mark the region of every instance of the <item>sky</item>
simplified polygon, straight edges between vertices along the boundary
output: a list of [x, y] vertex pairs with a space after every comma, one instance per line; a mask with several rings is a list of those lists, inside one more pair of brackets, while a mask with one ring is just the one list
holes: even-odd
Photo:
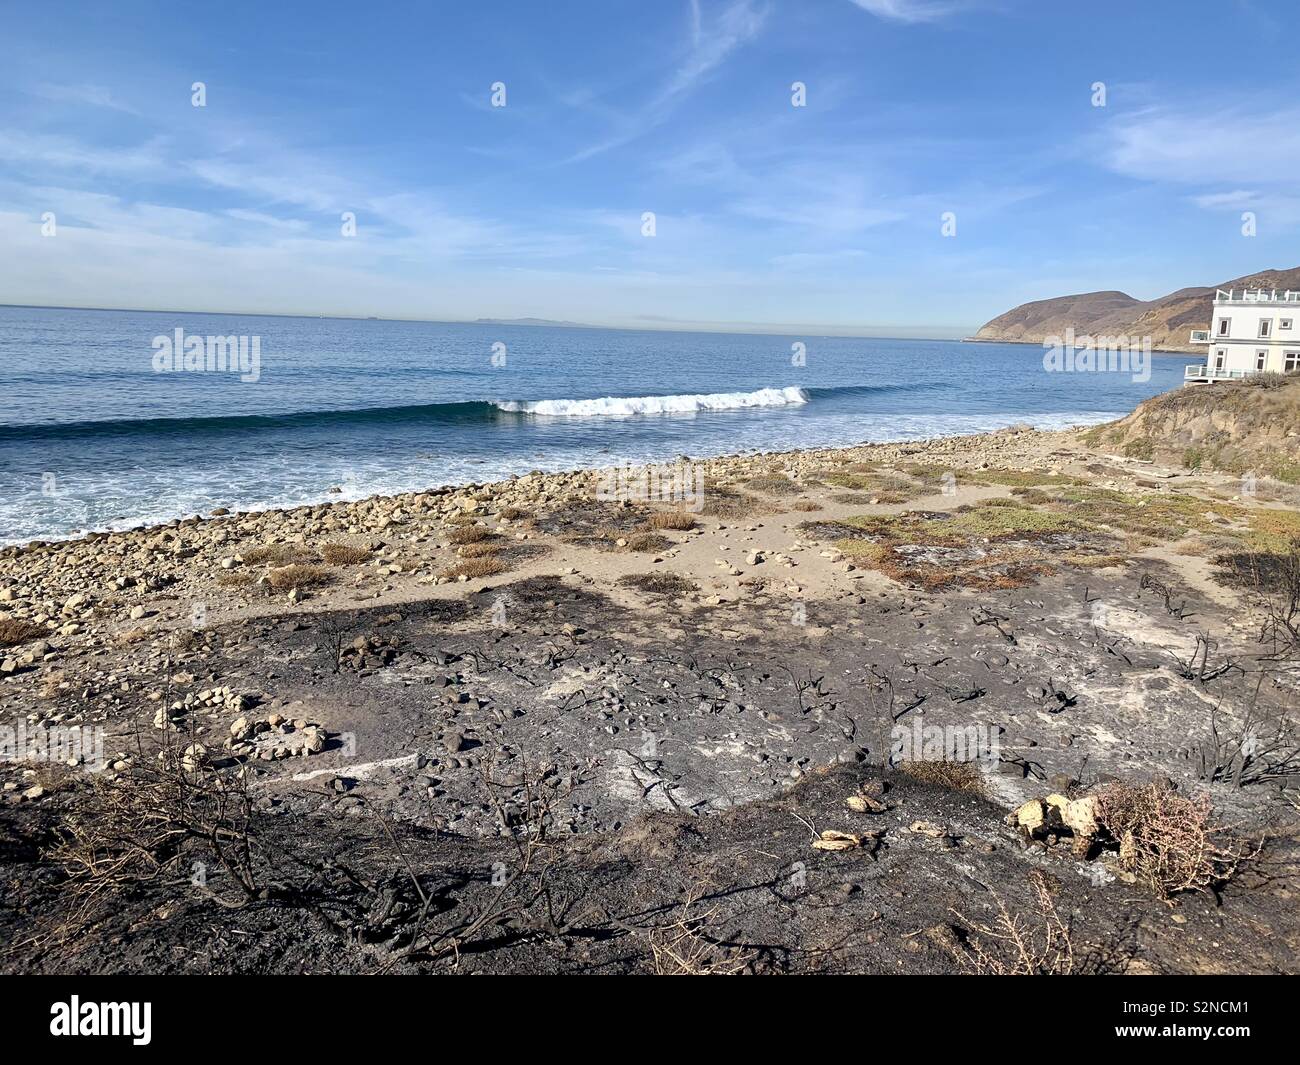
[[1024, 300], [1115, 288], [1140, 298], [1300, 263], [1300, 67], [1276, 59], [1295, 16], [1289, 0], [1160, 0], [1066, 3], [1037, 0], [584, 0], [340, 4], [4, 2], [0, 18], [0, 303], [462, 320], [531, 317], [635, 328], [815, 329], [893, 335], [959, 336]]

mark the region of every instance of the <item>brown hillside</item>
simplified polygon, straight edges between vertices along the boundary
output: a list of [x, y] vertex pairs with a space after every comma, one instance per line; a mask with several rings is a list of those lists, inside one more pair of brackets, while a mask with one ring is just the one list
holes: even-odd
[[1185, 387], [1151, 398], [1125, 418], [1090, 431], [1093, 441], [1137, 457], [1174, 461], [1187, 467], [1272, 477], [1295, 484], [1300, 482], [1300, 376], [1270, 374], [1240, 382]]
[[1071, 327], [1077, 334], [1150, 336], [1156, 350], [1202, 352], [1206, 349], [1188, 343], [1191, 329], [1209, 329], [1214, 288], [1240, 288], [1300, 289], [1300, 267], [1284, 270], [1268, 270], [1223, 282], [1215, 286], [1184, 288], [1145, 303], [1117, 290], [1072, 295], [1025, 303], [989, 321], [974, 335], [977, 340], [1040, 343], [1048, 336], [1064, 334]]

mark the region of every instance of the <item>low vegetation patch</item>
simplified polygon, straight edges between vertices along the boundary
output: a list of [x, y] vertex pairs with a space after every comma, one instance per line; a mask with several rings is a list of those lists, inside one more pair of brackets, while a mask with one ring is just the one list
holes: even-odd
[[1108, 528], [1122, 534], [1135, 534], [1163, 542], [1176, 540], [1190, 533], [1223, 533], [1231, 530], [1231, 523], [1243, 521], [1246, 511], [1239, 506], [1211, 501], [1183, 493], [1134, 492], [1088, 486], [1067, 486], [1050, 493], [1013, 493], [1025, 503], [1042, 504], [1055, 513], [1068, 517], [1081, 526]]
[[1021, 587], [1053, 571], [1050, 557], [1064, 549], [1079, 552], [1088, 544], [1087, 530], [1068, 516], [1017, 505], [964, 507], [954, 511], [912, 511], [897, 515], [863, 515], [847, 519], [839, 526], [850, 534], [836, 543], [846, 555], [897, 580], [932, 591], [953, 587], [993, 589]]
[[845, 523], [886, 537], [904, 538], [913, 543], [930, 543], [957, 546], [972, 538], [1031, 537], [1060, 532], [1085, 531], [1072, 517], [1014, 504], [1010, 506], [962, 508], [956, 511], [910, 511], [900, 515], [880, 515], [849, 518]]
[[448, 540], [453, 545], [465, 545], [479, 542], [487, 539], [493, 535], [489, 530], [481, 526], [473, 525], [467, 525], [452, 531], [449, 535]]
[[788, 477], [782, 474], [766, 474], [750, 478], [746, 483], [746, 487], [752, 490], [771, 495], [789, 495], [796, 494], [802, 489]]
[[679, 574], [668, 572], [656, 572], [658, 573], [629, 574], [620, 578], [618, 584], [633, 588], [645, 594], [676, 598], [684, 596], [699, 589], [694, 582]]
[[1280, 555], [1290, 553], [1294, 542], [1300, 539], [1300, 511], [1261, 508], [1249, 511], [1247, 519], [1251, 528], [1245, 539], [1247, 548], [1254, 551]]
[[244, 562], [252, 565], [269, 564], [275, 566], [286, 566], [296, 563], [312, 562], [316, 560], [315, 554], [303, 544], [275, 544], [251, 548], [241, 553]]
[[920, 782], [934, 786], [984, 796], [985, 792], [983, 776], [973, 763], [950, 760], [906, 760], [897, 765], [898, 772]]
[[458, 554], [464, 558], [482, 558], [496, 556], [501, 550], [499, 543], [488, 540], [480, 540], [480, 541], [463, 545], [458, 550]]
[[634, 534], [626, 539], [624, 550], [635, 552], [660, 552], [672, 546], [672, 541], [656, 533], [643, 532]]
[[1156, 782], [1140, 785], [1117, 782], [1097, 790], [1097, 821], [1118, 847], [1120, 866], [1165, 899], [1186, 891], [1217, 891], [1258, 851], [1215, 822], [1208, 795], [1187, 796], [1178, 794], [1168, 783]]
[[709, 516], [732, 520], [747, 518], [762, 512], [766, 508], [756, 497], [740, 492], [715, 487], [706, 489], [705, 502], [702, 513]]
[[47, 629], [43, 626], [31, 621], [20, 619], [2, 619], [0, 623], [0, 647], [10, 647], [32, 641], [47, 635]]
[[466, 580], [493, 576], [507, 571], [508, 567], [505, 563], [496, 558], [488, 557], [467, 559], [440, 572], [439, 576], [446, 579], [458, 580], [462, 578]]
[[863, 498], [874, 501], [879, 504], [895, 504], [904, 503], [932, 492], [931, 488], [925, 488], [908, 478], [875, 473], [863, 473], [847, 471], [830, 474], [825, 479], [827, 484], [861, 493]]
[[1083, 483], [1077, 477], [1040, 470], [1025, 470], [1002, 468], [959, 469], [937, 463], [910, 463], [899, 467], [902, 471], [929, 486], [943, 485], [951, 483], [974, 487], [987, 487], [993, 485], [1020, 488], [1079, 484]]
[[270, 569], [266, 575], [268, 583], [275, 591], [285, 591], [297, 588], [301, 589], [323, 585], [332, 580], [334, 575], [330, 569], [319, 565], [294, 563], [286, 566]]
[[696, 520], [693, 514], [685, 511], [663, 511], [651, 514], [646, 523], [646, 527], [650, 530], [664, 530], [687, 531], [693, 529], [696, 525]]
[[362, 563], [370, 559], [372, 555], [369, 549], [354, 545], [338, 542], [327, 542], [322, 546], [321, 553], [325, 562], [332, 565], [350, 565]]

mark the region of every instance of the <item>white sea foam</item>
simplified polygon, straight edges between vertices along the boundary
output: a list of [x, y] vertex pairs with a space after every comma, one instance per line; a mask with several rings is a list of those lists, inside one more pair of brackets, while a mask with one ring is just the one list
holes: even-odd
[[[236, 485], [226, 472], [207, 467], [163, 468], [82, 476], [72, 492], [48, 498], [24, 488], [14, 476], [0, 473], [0, 547], [36, 539], [60, 540], [92, 530], [109, 531], [160, 524], [182, 516], [210, 512], [215, 505], [248, 512], [361, 499], [373, 495], [394, 495], [449, 484], [483, 483], [537, 470], [550, 472], [668, 462], [678, 453], [657, 440], [637, 438], [595, 455], [583, 441], [547, 449], [546, 454], [509, 452], [486, 459], [440, 455], [435, 463], [418, 451], [297, 464], [255, 467]], [[989, 432], [1018, 422], [1049, 430], [1114, 420], [1115, 411], [1080, 411], [1033, 414], [1015, 410], [982, 414], [869, 414], [846, 412], [815, 418], [789, 419], [775, 440], [765, 418], [731, 425], [726, 432], [691, 442], [695, 458], [756, 451], [849, 446], [869, 442], [914, 441], [946, 436]]]
[[759, 389], [755, 391], [706, 394], [525, 401], [503, 401], [495, 404], [499, 409], [508, 412], [550, 417], [619, 417], [636, 415], [798, 406], [809, 402], [808, 392], [797, 387]]

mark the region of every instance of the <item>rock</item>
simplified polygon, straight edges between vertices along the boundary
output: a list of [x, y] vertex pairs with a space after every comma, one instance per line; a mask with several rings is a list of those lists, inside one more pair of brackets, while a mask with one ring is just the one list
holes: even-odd
[[85, 593], [77, 593], [71, 597], [63, 604], [62, 611], [66, 616], [80, 611], [89, 604], [89, 596]]
[[319, 753], [326, 746], [327, 734], [323, 729], [316, 725], [308, 725], [299, 731], [301, 749], [304, 756], [313, 753]]
[[1086, 853], [1101, 830], [1097, 819], [1097, 797], [1093, 794], [1077, 800], [1071, 800], [1060, 795], [1049, 795], [1046, 802], [1057, 810], [1063, 824], [1070, 830], [1074, 837], [1074, 853], [1080, 856]]
[[1014, 812], [1008, 820], [1031, 836], [1042, 828], [1047, 819], [1047, 811], [1046, 804], [1040, 799], [1032, 799], [1025, 803]]
[[153, 723], [155, 728], [164, 730], [174, 727], [179, 723], [183, 716], [181, 712], [171, 707], [159, 707], [154, 716]]
[[1032, 799], [1024, 804], [1008, 817], [1008, 822], [1017, 826], [1030, 838], [1045, 839], [1062, 836], [1068, 832], [1073, 838], [1073, 853], [1081, 857], [1088, 852], [1100, 831], [1097, 815], [1097, 798], [1094, 794], [1075, 800], [1054, 792], [1043, 799]]
[[885, 812], [889, 806], [870, 795], [862, 794], [849, 796], [845, 801], [847, 806], [856, 812], [875, 814]]
[[814, 849], [829, 851], [839, 851], [852, 849], [862, 846], [862, 837], [858, 835], [834, 830], [825, 830], [811, 843]]

